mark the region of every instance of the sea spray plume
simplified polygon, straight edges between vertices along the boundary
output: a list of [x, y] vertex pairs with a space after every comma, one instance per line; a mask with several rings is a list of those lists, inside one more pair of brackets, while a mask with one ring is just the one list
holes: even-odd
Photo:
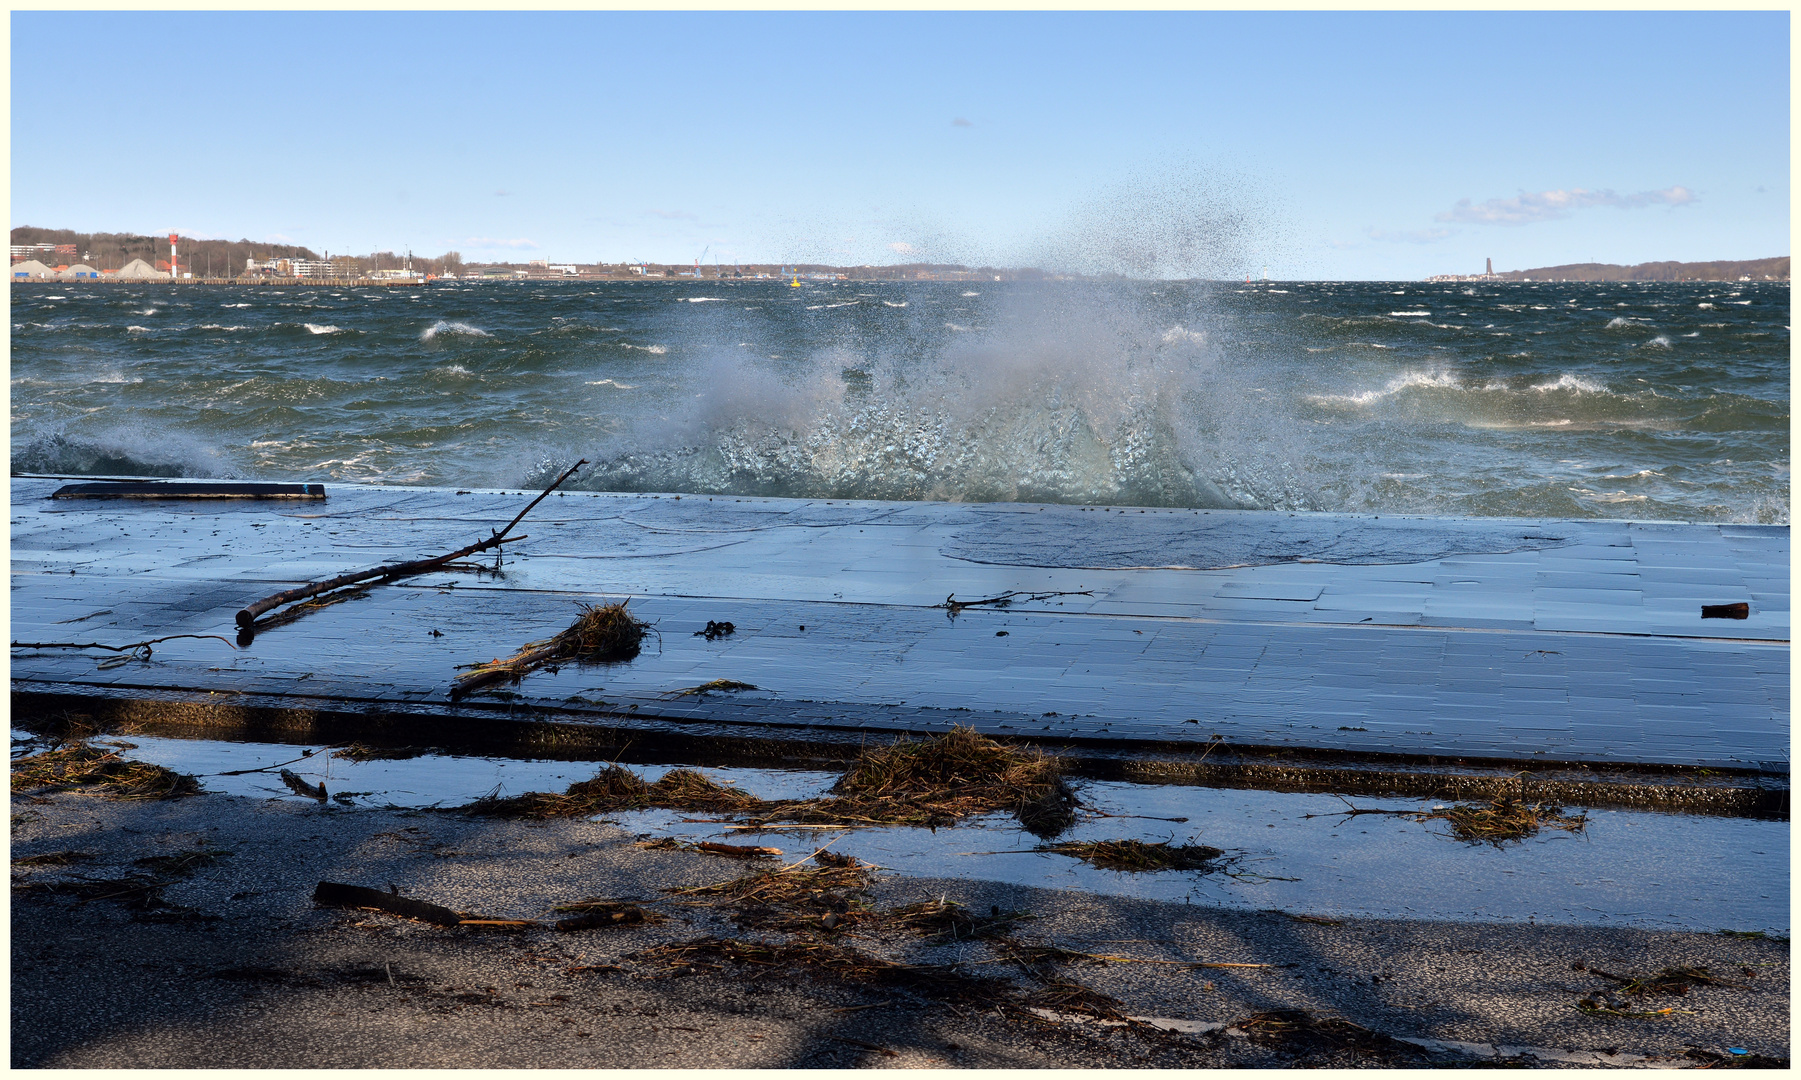
[[[971, 334], [949, 334], [911, 307], [888, 323], [890, 334], [818, 349], [802, 360], [778, 362], [714, 344], [696, 379], [671, 395], [671, 411], [595, 452], [601, 463], [589, 483], [602, 488], [845, 498], [1134, 503], [1177, 506], [1312, 506], [1298, 467], [1297, 427], [1244, 384], [1257, 370], [1243, 359], [1222, 365], [1204, 327], [1210, 318], [1205, 286], [1174, 286], [1164, 298], [1147, 297], [1141, 284], [1055, 283], [994, 289]], [[919, 286], [911, 295], [941, 301], [944, 287]]]

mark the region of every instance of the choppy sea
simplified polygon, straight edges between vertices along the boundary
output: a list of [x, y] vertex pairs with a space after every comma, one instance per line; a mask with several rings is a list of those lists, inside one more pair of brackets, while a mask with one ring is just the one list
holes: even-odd
[[597, 489], [846, 498], [1040, 502], [1786, 523], [1789, 519], [1789, 291], [1787, 283], [1290, 283], [1048, 282], [788, 283], [702, 280], [661, 283], [441, 283], [401, 288], [20, 284], [11, 288], [11, 463], [15, 472], [248, 478], [527, 488], [582, 456], [591, 462], [572, 485]]

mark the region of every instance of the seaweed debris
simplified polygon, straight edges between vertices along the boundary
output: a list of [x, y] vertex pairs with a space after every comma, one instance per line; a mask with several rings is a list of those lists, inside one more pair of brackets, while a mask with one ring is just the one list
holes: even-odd
[[94, 857], [91, 853], [72, 850], [60, 850], [33, 855], [13, 856], [11, 866], [20, 867], [63, 866], [92, 860]]
[[1565, 815], [1560, 807], [1529, 803], [1503, 797], [1488, 804], [1460, 804], [1415, 815], [1415, 820], [1422, 822], [1441, 820], [1447, 822], [1454, 838], [1473, 844], [1488, 843], [1499, 848], [1510, 842], [1517, 843], [1547, 828], [1574, 833], [1584, 832], [1587, 821], [1586, 814]]
[[628, 661], [639, 655], [644, 637], [653, 629], [628, 611], [626, 601], [604, 605], [581, 605], [581, 613], [570, 627], [552, 638], [528, 643], [512, 657], [464, 666], [472, 669], [457, 679], [450, 692], [452, 698], [458, 698], [484, 685], [505, 679], [516, 682], [531, 670], [562, 661], [595, 662], [607, 663]]
[[331, 757], [354, 762], [363, 762], [379, 760], [406, 760], [433, 753], [430, 749], [418, 747], [378, 747], [359, 742], [353, 742], [332, 751]]
[[570, 918], [559, 920], [554, 924], [556, 930], [566, 932], [581, 930], [656, 924], [666, 922], [668, 917], [661, 913], [647, 910], [635, 903], [595, 898], [557, 907], [556, 912], [571, 914]]
[[747, 793], [717, 783], [696, 770], [680, 768], [671, 770], [647, 788], [648, 802], [658, 808], [726, 812], [746, 810], [759, 804], [759, 800]]
[[1318, 1018], [1303, 1010], [1274, 1010], [1251, 1015], [1232, 1024], [1232, 1028], [1242, 1031], [1257, 1045], [1294, 1054], [1304, 1063], [1322, 1056], [1329, 1056], [1348, 1051], [1360, 1057], [1375, 1057], [1390, 1061], [1402, 1059], [1417, 1060], [1423, 1055], [1422, 1049], [1340, 1018]]
[[164, 922], [215, 920], [218, 916], [204, 915], [191, 908], [169, 902], [163, 895], [166, 888], [201, 868], [228, 856], [230, 852], [203, 849], [138, 859], [134, 864], [144, 870], [113, 879], [99, 879], [79, 876], [54, 880], [16, 883], [13, 888], [20, 893], [71, 897], [82, 903], [104, 900], [118, 903], [134, 913], [133, 918], [139, 921]]
[[485, 797], [460, 809], [470, 814], [506, 818], [542, 819], [551, 817], [582, 816], [644, 807], [649, 805], [649, 786], [636, 774], [617, 765], [609, 765], [592, 778], [570, 785], [563, 794], [533, 792], [509, 798]]
[[721, 637], [732, 635], [735, 631], [735, 627], [730, 621], [713, 621], [709, 620], [704, 629], [694, 632], [693, 636], [703, 636], [706, 640], [711, 641]]
[[1578, 964], [1577, 968], [1612, 983], [1610, 987], [1590, 992], [1576, 1003], [1577, 1010], [1589, 1015], [1637, 1019], [1665, 1018], [1677, 1012], [1676, 1007], [1640, 1008], [1637, 1001], [1627, 1002], [1619, 998], [1640, 999], [1651, 996], [1686, 996], [1693, 987], [1706, 986], [1742, 989], [1745, 984], [1714, 976], [1704, 967], [1681, 966], [1667, 967], [1653, 975], [1617, 975]]
[[953, 965], [909, 964], [882, 959], [839, 945], [804, 940], [782, 944], [727, 938], [708, 937], [691, 941], [658, 946], [635, 955], [634, 959], [655, 962], [677, 974], [693, 974], [698, 961], [715, 959], [768, 970], [783, 968], [801, 970], [818, 977], [831, 977], [842, 981], [888, 988], [909, 990], [933, 999], [988, 1004], [1011, 997], [1010, 988], [1003, 980], [969, 975]]
[[666, 695], [671, 697], [696, 696], [717, 692], [756, 691], [760, 688], [752, 684], [721, 678], [702, 684], [673, 691]]
[[978, 915], [962, 904], [941, 898], [935, 901], [924, 901], [882, 911], [876, 914], [875, 919], [882, 926], [910, 929], [929, 937], [933, 944], [980, 939], [1010, 934], [1020, 922], [1037, 918], [1034, 914], [1021, 910], [1002, 912], [996, 905], [987, 916]]
[[832, 931], [858, 924], [868, 916], [866, 903], [872, 870], [864, 865], [849, 867], [820, 866], [810, 867], [792, 866], [753, 872], [731, 880], [702, 886], [665, 890], [673, 895], [726, 904], [737, 909], [736, 921], [742, 926], [767, 928], [791, 932]]
[[1121, 840], [1070, 842], [1042, 846], [1037, 850], [1079, 858], [1101, 868], [1129, 872], [1150, 872], [1174, 869], [1206, 869], [1225, 852], [1211, 846], [1188, 844], [1173, 846], [1167, 842], [1150, 843], [1131, 839]]
[[1053, 834], [1074, 821], [1075, 796], [1063, 779], [1058, 760], [997, 742], [961, 725], [944, 734], [920, 741], [903, 741], [862, 751], [826, 797], [765, 804], [757, 810], [753, 824], [841, 825], [846, 824], [948, 826], [975, 814], [1009, 810], [1019, 815], [1024, 824]]
[[201, 786], [195, 778], [157, 765], [124, 759], [117, 749], [105, 750], [85, 742], [77, 742], [13, 760], [11, 782], [13, 792], [41, 790], [65, 790], [120, 799], [169, 799], [201, 794]]

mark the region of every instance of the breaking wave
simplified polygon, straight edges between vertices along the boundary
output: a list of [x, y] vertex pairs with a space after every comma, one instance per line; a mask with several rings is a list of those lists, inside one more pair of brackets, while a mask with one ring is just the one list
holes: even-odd
[[829, 348], [788, 369], [721, 348], [671, 396], [686, 405], [680, 412], [626, 432], [597, 451], [580, 450], [596, 464], [581, 483], [590, 488], [813, 497], [949, 501], [1099, 503], [1167, 506], [1305, 508], [1315, 506], [1302, 476], [1299, 427], [1271, 411], [1244, 383], [1251, 365], [1221, 365], [1203, 332], [1168, 327], [1127, 305], [1090, 307], [1041, 296], [995, 321], [1022, 329], [961, 334], [932, 356], [904, 358]]
[[440, 320], [421, 332], [420, 341], [431, 342], [442, 336], [459, 336], [479, 338], [488, 338], [492, 336], [489, 332], [464, 322]]

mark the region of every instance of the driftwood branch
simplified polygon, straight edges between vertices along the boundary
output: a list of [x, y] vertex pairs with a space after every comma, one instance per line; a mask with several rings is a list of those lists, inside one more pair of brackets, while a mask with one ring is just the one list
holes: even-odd
[[130, 652], [141, 651], [146, 658], [151, 654], [151, 645], [165, 641], [181, 638], [201, 638], [217, 640], [225, 643], [232, 648], [237, 648], [227, 638], [217, 635], [178, 634], [150, 639], [146, 641], [120, 646], [116, 646], [99, 643], [29, 642], [12, 641], [10, 647], [16, 649], [99, 649], [117, 652]]
[[[258, 616], [277, 607], [349, 585], [372, 580], [382, 583], [406, 576], [429, 572], [463, 557], [498, 547], [509, 540], [508, 533], [538, 504], [587, 461], [582, 458], [554, 481], [504, 528], [488, 538], [448, 554], [432, 558], [387, 565], [291, 589], [265, 598], [247, 606], [236, 615], [236, 624], [247, 631], [252, 628]], [[521, 540], [528, 538], [522, 536], [510, 539]]]
[[1025, 602], [1037, 602], [1052, 598], [1064, 596], [1092, 596], [1092, 590], [1070, 591], [1020, 591], [1014, 590], [993, 597], [967, 601], [956, 601], [953, 594], [948, 595], [945, 602], [934, 607], [946, 609], [949, 616], [953, 617], [965, 609], [982, 606], [990, 606], [998, 608], [1006, 608], [1016, 601]]

